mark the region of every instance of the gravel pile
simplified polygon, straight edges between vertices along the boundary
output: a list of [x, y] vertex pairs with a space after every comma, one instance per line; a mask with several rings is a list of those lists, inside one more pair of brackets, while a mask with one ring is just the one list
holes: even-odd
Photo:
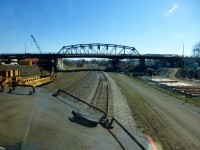
[[112, 93], [113, 102], [114, 106], [114, 117], [124, 124], [125, 125], [135, 129], [137, 128], [136, 121], [134, 119], [128, 104], [126, 99], [123, 95], [113, 79], [108, 75], [107, 76], [107, 77], [110, 82], [111, 89]]

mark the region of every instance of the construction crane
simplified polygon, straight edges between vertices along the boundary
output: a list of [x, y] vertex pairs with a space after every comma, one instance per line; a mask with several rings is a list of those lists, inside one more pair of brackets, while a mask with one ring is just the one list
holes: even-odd
[[31, 36], [37, 48], [40, 53], [41, 55], [42, 53], [42, 52], [36, 40], [32, 34]]

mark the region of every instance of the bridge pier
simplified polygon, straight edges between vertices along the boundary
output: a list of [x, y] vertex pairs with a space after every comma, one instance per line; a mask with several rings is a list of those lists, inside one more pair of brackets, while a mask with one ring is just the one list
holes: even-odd
[[[183, 59], [179, 60], [178, 64], [180, 65], [178, 67], [182, 68], [186, 66], [187, 62], [187, 59], [186, 61], [187, 57], [186, 59], [182, 58]], [[195, 62], [196, 62], [196, 61], [195, 60]]]
[[59, 70], [57, 66], [58, 62], [58, 58], [55, 58], [52, 60], [53, 64], [52, 62], [52, 67], [54, 67], [55, 71]]
[[55, 70], [60, 70], [61, 69], [62, 70], [64, 66], [63, 63], [63, 58], [55, 58], [51, 61], [53, 61], [52, 67], [53, 66]]
[[117, 72], [121, 71], [120, 70], [120, 60], [118, 59], [114, 59], [111, 61], [111, 65], [112, 71]]
[[53, 66], [56, 71], [56, 69], [54, 65], [54, 61], [51, 59], [40, 59], [38, 63], [39, 66], [45, 68], [43, 69], [51, 71], [52, 69]]
[[63, 69], [63, 59], [62, 58], [58, 58], [56, 61], [56, 67], [58, 70]]
[[145, 58], [141, 58], [139, 62], [139, 67], [142, 72], [145, 68]]
[[174, 64], [176, 63], [173, 61], [169, 61], [169, 66], [170, 68], [174, 68], [176, 66]]
[[171, 60], [169, 62], [170, 67], [175, 68], [180, 67], [181, 68], [185, 66], [185, 60], [183, 58], [179, 58], [181, 59]]

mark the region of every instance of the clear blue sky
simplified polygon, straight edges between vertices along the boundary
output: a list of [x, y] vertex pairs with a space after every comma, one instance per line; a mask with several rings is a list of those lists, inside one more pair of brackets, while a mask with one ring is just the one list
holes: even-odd
[[135, 47], [141, 54], [149, 54], [153, 53], [164, 54], [178, 54], [182, 55], [182, 42], [184, 42], [185, 48], [185, 55], [191, 56], [193, 46], [200, 41], [200, 0], [0, 0], [0, 53], [24, 53], [25, 49], [24, 42], [27, 46], [27, 52], [33, 53], [38, 51], [31, 38], [30, 35], [33, 34], [44, 52], [57, 52], [65, 45], [77, 44], [98, 43], [118, 44]]

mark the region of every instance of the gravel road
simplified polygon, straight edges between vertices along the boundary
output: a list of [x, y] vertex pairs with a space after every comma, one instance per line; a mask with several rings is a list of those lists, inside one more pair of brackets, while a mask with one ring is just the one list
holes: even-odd
[[192, 112], [192, 111], [175, 102], [173, 97], [163, 93], [143, 84], [129, 78], [129, 77], [119, 74], [115, 74], [111, 75], [114, 76], [116, 80], [120, 80], [129, 88], [135, 91], [140, 95], [141, 95], [144, 100], [144, 103], [147, 103], [150, 108], [158, 114], [158, 116], [159, 122], [164, 123], [165, 127], [167, 127], [167, 130], [170, 130], [170, 133], [171, 139], [168, 139], [169, 143], [178, 142], [180, 147], [174, 146], [174, 149], [182, 149], [181, 146], [185, 149], [200, 149], [200, 114]]

